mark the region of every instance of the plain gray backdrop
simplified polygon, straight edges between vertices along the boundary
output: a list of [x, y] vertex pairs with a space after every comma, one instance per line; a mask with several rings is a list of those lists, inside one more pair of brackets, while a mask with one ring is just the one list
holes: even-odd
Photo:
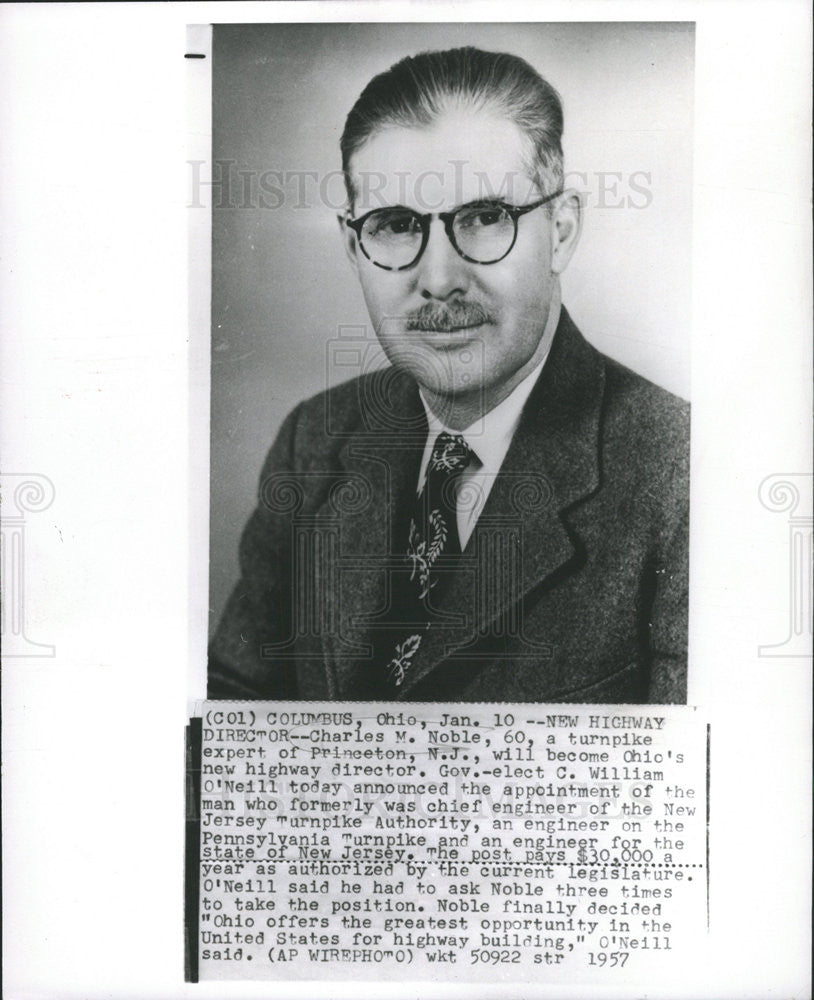
[[341, 203], [339, 139], [348, 110], [370, 78], [407, 54], [468, 44], [521, 55], [558, 89], [564, 102], [566, 182], [585, 192], [586, 217], [581, 243], [563, 279], [563, 300], [580, 329], [596, 347], [684, 398], [689, 398], [689, 354], [691, 311], [691, 205], [694, 33], [692, 23], [383, 24], [215, 25], [213, 52], [213, 141], [210, 570], [210, 630], [214, 628], [238, 573], [237, 551], [240, 532], [253, 507], [260, 467], [282, 419], [298, 401], [354, 374], [354, 369], [336, 365], [336, 346], [374, 343], [362, 296], [342, 250], [336, 219]]

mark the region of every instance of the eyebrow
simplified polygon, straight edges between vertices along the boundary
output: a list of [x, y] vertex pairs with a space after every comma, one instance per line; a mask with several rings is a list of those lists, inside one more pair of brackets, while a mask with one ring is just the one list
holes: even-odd
[[[489, 198], [477, 199], [469, 202], [461, 203], [449, 211], [453, 213], [465, 208], [476, 208], [503, 207], [512, 204], [501, 198], [495, 197]], [[427, 212], [421, 212], [416, 209], [410, 208], [401, 204], [385, 206], [370, 211], [391, 211], [396, 212], [401, 211], [420, 216], [432, 215], [437, 213]], [[442, 214], [450, 214], [446, 212]]]

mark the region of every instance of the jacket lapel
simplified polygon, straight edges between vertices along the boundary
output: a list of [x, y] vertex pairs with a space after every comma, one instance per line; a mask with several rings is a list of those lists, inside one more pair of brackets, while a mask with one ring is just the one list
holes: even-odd
[[370, 660], [373, 641], [371, 625], [385, 610], [388, 600], [388, 569], [404, 564], [404, 552], [395, 536], [414, 495], [421, 458], [428, 433], [427, 421], [414, 380], [390, 368], [359, 381], [360, 405], [364, 426], [351, 432], [339, 450], [340, 481], [348, 484], [347, 503], [337, 494], [320, 512], [332, 518], [336, 528], [336, 551], [321, 561], [328, 628], [323, 631], [322, 640], [331, 697], [368, 697], [383, 681], [383, 665]]
[[575, 556], [575, 549], [563, 521], [561, 513], [595, 491], [599, 484], [599, 428], [604, 382], [604, 364], [601, 357], [583, 338], [563, 308], [547, 363], [524, 409], [518, 429], [458, 568], [439, 604], [439, 612], [451, 617], [426, 632], [397, 697], [408, 699], [411, 691], [454, 651], [465, 662], [467, 648], [497, 626], [498, 632], [531, 588], [540, 584]]

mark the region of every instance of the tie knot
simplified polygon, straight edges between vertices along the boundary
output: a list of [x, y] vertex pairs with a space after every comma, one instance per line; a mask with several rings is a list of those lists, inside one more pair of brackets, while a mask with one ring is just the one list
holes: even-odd
[[473, 456], [473, 452], [461, 435], [453, 435], [445, 431], [439, 434], [435, 442], [430, 459], [430, 471], [448, 475], [465, 470]]

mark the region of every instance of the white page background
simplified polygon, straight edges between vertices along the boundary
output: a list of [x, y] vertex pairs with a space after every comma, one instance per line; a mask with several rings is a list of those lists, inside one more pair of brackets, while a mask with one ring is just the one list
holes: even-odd
[[[4, 5], [0, 10], [0, 289], [3, 473], [47, 476], [56, 493], [48, 509], [25, 516], [25, 634], [56, 649], [54, 657], [7, 658], [4, 663], [4, 948], [6, 997], [311, 997], [314, 986], [182, 984], [183, 742], [190, 674], [200, 673], [206, 608], [206, 379], [199, 341], [188, 347], [185, 24], [224, 21], [391, 19], [696, 20], [692, 403], [693, 407], [691, 702], [702, 706], [713, 724], [712, 937], [682, 982], [602, 984], [592, 996], [801, 997], [808, 993], [810, 846], [810, 659], [760, 657], [757, 647], [783, 641], [789, 627], [789, 516], [763, 507], [757, 493], [766, 476], [810, 471], [810, 12], [803, 2], [572, 3], [471, 5], [274, 4]], [[428, 987], [320, 985], [325, 997], [428, 996]], [[478, 996], [579, 996], [541, 982], [522, 988], [478, 987]], [[438, 985], [437, 995], [472, 997], [472, 987]]]

